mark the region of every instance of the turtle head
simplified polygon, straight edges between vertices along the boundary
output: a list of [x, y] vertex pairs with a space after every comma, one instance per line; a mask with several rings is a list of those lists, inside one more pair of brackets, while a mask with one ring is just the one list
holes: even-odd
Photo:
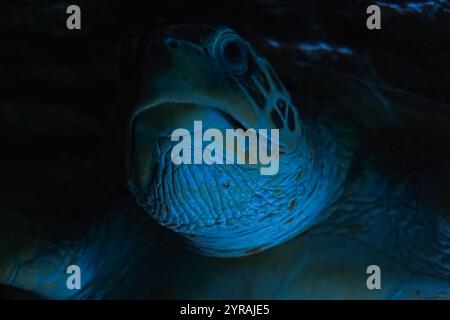
[[174, 127], [185, 127], [193, 123], [193, 119], [206, 121], [204, 116], [208, 114], [221, 114], [238, 127], [260, 129], [280, 129], [280, 146], [284, 152], [293, 151], [298, 144], [298, 137], [301, 132], [301, 127], [297, 111], [292, 105], [289, 94], [283, 86], [267, 60], [261, 55], [245, 40], [230, 28], [199, 25], [180, 25], [170, 27], [164, 32], [143, 41], [140, 56], [142, 60], [140, 67], [141, 81], [138, 105], [133, 114], [133, 121], [139, 118], [148, 122], [151, 114], [155, 123], [151, 124], [159, 135], [169, 135]]
[[[245, 40], [229, 28], [224, 27], [197, 25], [172, 26], [158, 35], [141, 40], [139, 47], [139, 92], [136, 107], [131, 115], [128, 160], [128, 172], [130, 189], [141, 206], [159, 223], [191, 239], [197, 249], [206, 254], [218, 256], [238, 256], [261, 251], [278, 244], [295, 235], [308, 224], [305, 217], [297, 219], [296, 182], [298, 178], [300, 162], [293, 159], [299, 154], [302, 126], [297, 109], [293, 106], [289, 95], [267, 60]], [[227, 129], [264, 130], [278, 129], [277, 142], [274, 136], [267, 134], [267, 140], [275, 145], [280, 154], [277, 175], [262, 176], [259, 169], [261, 164], [216, 163], [211, 165], [201, 164], [175, 164], [171, 155], [175, 145], [172, 138], [174, 130], [181, 129], [188, 135], [199, 129], [193, 124], [197, 121], [202, 121], [202, 130], [213, 129], [225, 133]], [[248, 154], [248, 145], [243, 144], [241, 152]]]

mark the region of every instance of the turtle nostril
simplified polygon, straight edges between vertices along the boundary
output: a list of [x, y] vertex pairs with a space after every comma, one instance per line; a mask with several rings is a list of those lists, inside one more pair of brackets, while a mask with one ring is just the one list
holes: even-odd
[[170, 47], [176, 49], [174, 48], [178, 48], [178, 42], [174, 40], [170, 40], [168, 44]]

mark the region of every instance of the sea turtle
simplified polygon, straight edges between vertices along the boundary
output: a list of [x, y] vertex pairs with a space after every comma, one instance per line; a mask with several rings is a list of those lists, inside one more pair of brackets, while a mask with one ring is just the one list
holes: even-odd
[[[114, 212], [82, 235], [51, 238], [51, 231], [10, 212], [2, 212], [1, 235], [0, 282], [30, 291], [47, 298], [263, 298], [267, 299], [334, 298], [449, 298], [450, 282], [449, 174], [445, 148], [423, 133], [432, 120], [445, 137], [449, 113], [436, 105], [381, 86], [307, 64], [297, 63], [277, 70], [289, 86], [285, 86], [266, 58], [236, 32], [224, 26], [178, 25], [132, 43], [133, 76], [129, 79], [134, 105], [129, 122], [127, 168], [129, 187], [134, 198], [126, 197], [112, 206]], [[278, 174], [261, 176], [258, 164], [176, 165], [172, 163], [170, 133], [177, 128], [191, 128], [194, 120], [202, 120], [205, 128], [279, 129], [280, 160]], [[69, 290], [66, 269], [71, 265], [79, 266], [81, 273], [81, 290]], [[371, 290], [368, 280], [372, 266], [379, 267], [382, 287]], [[442, 152], [430, 163], [426, 161], [432, 152]]]

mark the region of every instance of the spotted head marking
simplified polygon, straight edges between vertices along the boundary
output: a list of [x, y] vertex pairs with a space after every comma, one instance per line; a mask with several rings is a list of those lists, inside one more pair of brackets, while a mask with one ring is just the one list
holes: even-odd
[[281, 131], [283, 143], [288, 150], [292, 149], [294, 145], [298, 144], [298, 137], [301, 133], [301, 126], [296, 108], [293, 105], [289, 93], [285, 88], [267, 60], [252, 46], [233, 31], [227, 28], [225, 28], [217, 33], [214, 37], [211, 55], [215, 57], [216, 64], [221, 67], [225, 75], [234, 81], [247, 99], [252, 108], [264, 114], [272, 128], [276, 128]]

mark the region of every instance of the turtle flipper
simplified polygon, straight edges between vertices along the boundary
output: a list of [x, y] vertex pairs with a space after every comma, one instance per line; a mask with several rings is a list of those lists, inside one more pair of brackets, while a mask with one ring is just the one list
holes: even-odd
[[[86, 234], [62, 239], [58, 237], [54, 237], [51, 231], [34, 223], [20, 215], [2, 210], [0, 214], [0, 283], [32, 292], [44, 298], [61, 299], [88, 297], [93, 294], [94, 282], [103, 280], [97, 274], [102, 274], [99, 269], [106, 275], [108, 272], [101, 260], [111, 262], [113, 255], [106, 257], [113, 247], [117, 248], [117, 241], [108, 241], [109, 234], [105, 228], [96, 226]], [[73, 265], [79, 267], [80, 271], [81, 286], [80, 291], [67, 285], [72, 272], [68, 272], [68, 267]], [[96, 295], [102, 295], [97, 289]], [[99, 233], [95, 234], [99, 229], [103, 229]], [[116, 257], [123, 257], [120, 253]]]
[[[76, 231], [60, 236], [53, 229], [46, 226], [40, 226], [18, 214], [3, 210], [0, 211], [0, 283], [13, 287], [29, 291], [44, 298], [61, 299], [108, 298], [120, 291], [120, 297], [133, 296], [136, 283], [142, 283], [141, 277], [144, 273], [146, 284], [145, 289], [152, 289], [151, 285], [157, 275], [153, 270], [160, 268], [159, 255], [164, 254], [169, 248], [174, 247], [173, 242], [177, 238], [150, 220], [140, 209], [135, 207], [132, 202], [120, 201], [111, 212], [104, 215], [85, 231]], [[68, 267], [73, 265], [80, 268], [80, 288], [69, 288], [68, 281], [72, 273], [68, 271]]]
[[[0, 282], [4, 284], [33, 292], [48, 297], [52, 296], [55, 290], [62, 292], [64, 291], [57, 288], [62, 286], [65, 282], [66, 275], [63, 268], [65, 264], [64, 260], [69, 260], [60, 250], [60, 253], [51, 255], [45, 252], [53, 245], [51, 241], [43, 230], [21, 215], [2, 210], [0, 214], [0, 229], [1, 239], [0, 244], [1, 248], [0, 263]], [[70, 297], [69, 291], [65, 297]]]

